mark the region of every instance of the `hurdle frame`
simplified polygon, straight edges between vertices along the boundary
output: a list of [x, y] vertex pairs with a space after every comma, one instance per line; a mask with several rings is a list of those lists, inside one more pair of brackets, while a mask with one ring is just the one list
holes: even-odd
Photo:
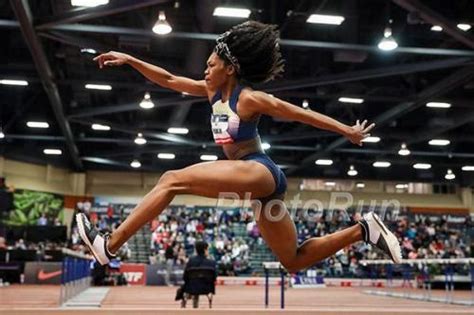
[[[416, 265], [421, 266], [421, 272], [423, 276], [423, 294], [414, 296], [407, 294], [377, 290], [369, 290], [364, 293], [375, 295], [403, 298], [426, 301], [470, 306], [474, 305], [474, 258], [440, 259], [435, 258], [431, 259], [403, 259], [400, 264], [409, 267]], [[467, 264], [470, 275], [471, 283], [471, 300], [454, 300], [454, 274], [453, 265], [457, 264]], [[432, 297], [430, 275], [427, 266], [430, 264], [438, 264], [443, 266], [445, 285], [445, 299]], [[390, 266], [396, 264], [389, 260], [361, 260], [359, 263], [364, 266], [375, 265], [385, 265]], [[391, 283], [393, 279], [389, 279], [389, 274], [387, 271], [387, 287], [392, 288]], [[403, 281], [405, 281], [405, 272], [403, 272]]]
[[264, 271], [265, 275], [265, 297], [264, 302], [265, 308], [268, 308], [269, 304], [269, 270], [272, 269], [278, 269], [280, 273], [280, 309], [284, 309], [285, 307], [285, 273], [286, 273], [284, 268], [281, 264], [280, 262], [263, 262]]
[[61, 284], [60, 286], [59, 305], [61, 306], [65, 305], [68, 301], [89, 287], [91, 282], [90, 269], [90, 263], [93, 259], [92, 256], [83, 254], [66, 248], [62, 248], [63, 257], [62, 262]]

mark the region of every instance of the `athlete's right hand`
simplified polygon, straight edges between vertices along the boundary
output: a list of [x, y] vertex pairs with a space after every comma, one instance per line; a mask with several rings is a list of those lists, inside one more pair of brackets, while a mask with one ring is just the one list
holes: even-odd
[[112, 51], [108, 52], [100, 55], [94, 58], [93, 60], [98, 62], [99, 67], [102, 68], [105, 66], [120, 66], [128, 62], [130, 56], [126, 54], [118, 52]]

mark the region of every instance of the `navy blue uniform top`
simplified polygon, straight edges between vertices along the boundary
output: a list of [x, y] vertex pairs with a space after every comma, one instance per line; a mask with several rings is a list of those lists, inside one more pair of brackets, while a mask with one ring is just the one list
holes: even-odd
[[258, 132], [257, 127], [259, 119], [258, 118], [252, 121], [242, 121], [237, 113], [237, 105], [240, 93], [244, 87], [237, 85], [232, 92], [228, 101], [224, 102], [221, 101], [222, 94], [219, 90], [213, 97], [211, 101], [212, 108], [211, 123], [213, 136], [216, 144], [227, 144], [252, 139], [258, 136]]

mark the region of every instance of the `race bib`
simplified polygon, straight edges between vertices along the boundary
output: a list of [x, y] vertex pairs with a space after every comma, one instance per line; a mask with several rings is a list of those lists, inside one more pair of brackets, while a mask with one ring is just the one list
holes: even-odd
[[233, 142], [232, 138], [228, 132], [229, 128], [229, 116], [225, 114], [212, 114], [211, 117], [211, 126], [214, 139], [215, 139], [216, 143], [228, 143]]

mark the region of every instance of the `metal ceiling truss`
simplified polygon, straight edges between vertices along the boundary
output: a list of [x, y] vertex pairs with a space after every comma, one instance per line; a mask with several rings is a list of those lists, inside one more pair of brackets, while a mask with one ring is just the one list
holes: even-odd
[[443, 31], [458, 41], [464, 44], [474, 50], [474, 37], [468, 33], [461, 30], [457, 28], [456, 24], [450, 21], [438, 13], [416, 0], [391, 0], [395, 3], [401, 7], [412, 13], [416, 13], [417, 15], [428, 23], [434, 25], [438, 25], [442, 27]]
[[[44, 27], [40, 29], [42, 30], [84, 33], [115, 35], [126, 35], [156, 38], [156, 34], [149, 29], [145, 29], [122, 27], [85, 24], [63, 24], [49, 27]], [[282, 46], [334, 50], [340, 50], [359, 51], [376, 53], [380, 53], [379, 49], [375, 46], [353, 44], [330, 42], [283, 39], [280, 42]], [[442, 56], [474, 57], [474, 53], [472, 50], [450, 49], [415, 47], [399, 47], [392, 53], [409, 54], [414, 54]], [[177, 39], [214, 41], [219, 34], [185, 32], [172, 32], [166, 37]], [[0, 20], [0, 27], [7, 28], [18, 28], [19, 25], [12, 20]]]
[[[425, 71], [429, 71], [461, 66], [471, 61], [471, 58], [455, 58], [446, 60], [415, 63], [404, 65], [349, 72], [324, 76], [320, 77], [295, 81], [290, 81], [269, 85], [262, 89], [268, 92], [275, 92], [303, 88], [326, 85], [351, 82], [369, 79], [414, 73]], [[136, 110], [140, 109], [135, 102], [129, 104], [117, 105], [105, 107], [87, 109], [72, 113], [69, 117], [74, 118], [115, 113]], [[179, 97], [161, 100], [156, 107], [176, 106], [174, 105], [189, 104], [208, 101], [206, 98], [200, 98], [190, 97], [180, 98]]]
[[74, 137], [69, 124], [65, 117], [63, 110], [63, 106], [57, 86], [53, 80], [54, 76], [43, 48], [39, 39], [33, 26], [33, 17], [27, 0], [11, 0], [10, 3], [20, 24], [24, 39], [30, 51], [37, 70], [43, 86], [48, 97], [57, 122], [65, 138], [69, 154], [76, 170], [83, 170], [83, 166], [79, 156], [79, 152], [74, 142]]
[[59, 25], [70, 23], [76, 23], [96, 18], [104, 17], [110, 15], [122, 13], [139, 9], [145, 8], [150, 6], [163, 4], [171, 2], [171, 0], [114, 0], [107, 4], [95, 7], [85, 8], [80, 8], [65, 12], [59, 15], [47, 17], [39, 20], [36, 27], [38, 30], [47, 29]]
[[[142, 133], [144, 137], [159, 139], [171, 142], [190, 145], [193, 146], [201, 146], [202, 144], [201, 142], [197, 142], [181, 136], [164, 132], [147, 131], [145, 130], [126, 128], [121, 125], [101, 120], [86, 121], [82, 119], [70, 119], [70, 122], [76, 123], [84, 125], [90, 126], [95, 123], [110, 126], [112, 130], [133, 135], [136, 136], [138, 133]], [[113, 143], [114, 139], [110, 139], [111, 143]]]
[[[474, 66], [461, 68], [447, 77], [418, 93], [415, 101], [403, 102], [376, 117], [373, 121], [377, 126], [378, 129], [387, 123], [396, 119], [424, 105], [428, 101], [432, 99], [445, 94], [474, 77]], [[339, 148], [343, 145], [349, 142], [345, 137], [339, 137], [338, 139], [330, 143], [327, 147], [320, 151], [310, 155], [303, 159], [299, 165], [293, 168], [287, 170], [287, 174], [292, 174], [299, 169], [312, 163], [318, 158], [329, 155], [333, 151]]]
[[[88, 117], [100, 115], [110, 114], [131, 111], [144, 110], [139, 107], [139, 101], [129, 103], [117, 105], [96, 107], [83, 109], [75, 111], [72, 111], [70, 115], [69, 114], [67, 119]], [[175, 97], [163, 99], [154, 99], [155, 105], [154, 109], [164, 108], [165, 107], [182, 105], [195, 103], [200, 102], [208, 101], [207, 98], [191, 97], [186, 96], [184, 97]]]

